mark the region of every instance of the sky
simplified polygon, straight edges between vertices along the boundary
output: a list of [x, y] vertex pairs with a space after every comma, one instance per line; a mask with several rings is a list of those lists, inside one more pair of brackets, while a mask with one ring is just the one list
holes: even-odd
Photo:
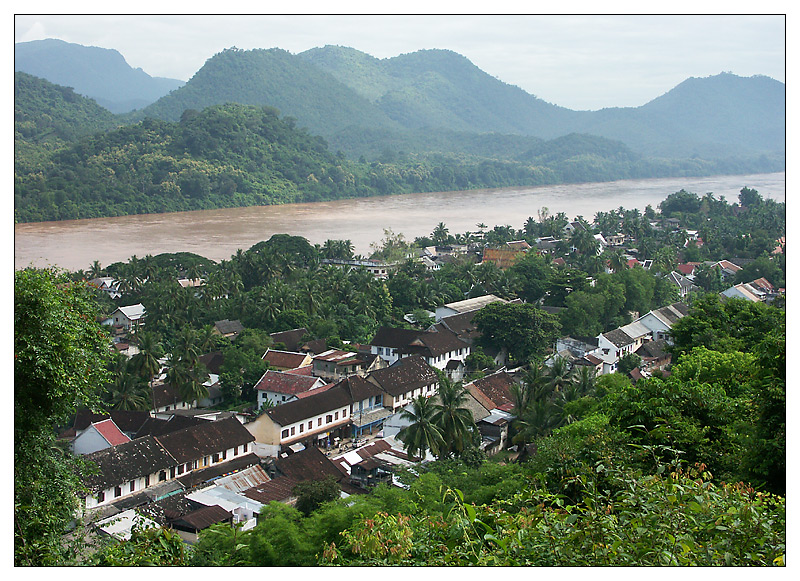
[[[188, 80], [210, 57], [226, 48], [252, 49], [277, 47], [295, 54], [318, 46], [335, 45], [351, 47], [381, 59], [424, 49], [448, 49], [463, 55], [482, 70], [547, 102], [575, 110], [595, 110], [607, 107], [638, 107], [665, 93], [689, 77], [706, 77], [728, 71], [740, 76], [765, 75], [786, 83], [786, 10], [775, 10], [773, 15], [664, 14], [660, 15], [593, 14], [521, 15], [512, 13], [479, 15], [429, 14], [360, 15], [330, 14], [258, 15], [110, 14], [100, 15], [84, 14], [28, 15], [21, 9], [37, 9], [37, 1], [15, 9], [15, 43], [54, 37], [72, 43], [118, 50], [132, 67], [140, 68], [152, 76]], [[766, 12], [774, 3], [759, 3]], [[701, 8], [702, 1], [690, 4]]]

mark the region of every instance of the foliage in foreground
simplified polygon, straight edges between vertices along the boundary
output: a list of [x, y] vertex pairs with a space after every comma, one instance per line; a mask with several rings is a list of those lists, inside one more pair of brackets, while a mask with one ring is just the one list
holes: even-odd
[[448, 488], [444, 496], [447, 506], [443, 514], [390, 514], [385, 512], [363, 519], [342, 533], [340, 542], [328, 544], [321, 558], [321, 564], [350, 565], [466, 565], [589, 566], [784, 565], [785, 544], [785, 506], [783, 498], [756, 492], [742, 485], [714, 485], [701, 464], [687, 471], [676, 465], [661, 468], [658, 474], [637, 478], [611, 471], [600, 463], [593, 474], [587, 472], [577, 477], [585, 498], [580, 504], [568, 504], [562, 496], [531, 486], [507, 500], [480, 506], [464, 503], [462, 492]]

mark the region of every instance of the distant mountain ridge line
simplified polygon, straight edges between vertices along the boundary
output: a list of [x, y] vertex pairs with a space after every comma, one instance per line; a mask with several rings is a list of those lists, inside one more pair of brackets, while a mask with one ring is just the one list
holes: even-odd
[[[727, 73], [702, 79], [691, 78], [642, 107], [578, 112], [552, 105], [483, 72], [463, 56], [448, 50], [431, 49], [380, 60], [353, 49], [329, 46], [294, 55], [282, 49], [226, 49], [211, 57], [189, 81], [141, 109], [117, 115], [77, 91], [24, 72], [15, 72], [15, 212], [18, 221], [37, 221], [334, 199], [389, 194], [648, 178], [785, 171], [785, 84], [763, 76], [744, 78]], [[109, 59], [110, 49], [71, 52], [82, 56], [100, 54], [102, 58], [73, 67], [85, 72], [108, 66], [130, 68], [121, 56]], [[42, 48], [60, 50], [69, 44], [56, 40]], [[106, 78], [118, 79], [122, 73], [115, 69]]]

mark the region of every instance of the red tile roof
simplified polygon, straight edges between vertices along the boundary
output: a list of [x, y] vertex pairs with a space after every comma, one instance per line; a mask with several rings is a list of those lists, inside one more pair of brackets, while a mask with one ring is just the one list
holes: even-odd
[[288, 395], [295, 395], [312, 390], [320, 380], [316, 377], [286, 373], [280, 371], [268, 370], [264, 374], [254, 387], [259, 391], [266, 391]]
[[108, 419], [92, 424], [103, 437], [113, 446], [130, 441], [130, 438], [123, 433], [121, 431], [111, 419]]

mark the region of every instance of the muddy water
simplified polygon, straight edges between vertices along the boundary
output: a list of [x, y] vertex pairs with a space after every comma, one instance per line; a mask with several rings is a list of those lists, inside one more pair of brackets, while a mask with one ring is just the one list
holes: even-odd
[[439, 222], [444, 222], [451, 234], [477, 230], [477, 224], [510, 225], [520, 230], [529, 216], [536, 217], [539, 209], [545, 207], [553, 214], [563, 211], [572, 219], [580, 215], [591, 221], [595, 213], [620, 207], [644, 209], [648, 203], [655, 207], [670, 194], [682, 189], [702, 195], [710, 191], [732, 202], [737, 201], [739, 190], [745, 186], [756, 189], [763, 197], [785, 202], [785, 172], [769, 174], [696, 178], [671, 178], [583, 184], [415, 194], [316, 203], [230, 209], [53, 222], [18, 224], [14, 228], [15, 267], [56, 265], [70, 270], [87, 269], [95, 259], [103, 266], [135, 256], [168, 252], [192, 252], [214, 260], [227, 259], [239, 249], [246, 249], [276, 233], [286, 233], [305, 237], [313, 244], [321, 244], [327, 239], [351, 239], [358, 254], [370, 253], [370, 244], [382, 239], [384, 227], [404, 235], [407, 240], [429, 234]]

